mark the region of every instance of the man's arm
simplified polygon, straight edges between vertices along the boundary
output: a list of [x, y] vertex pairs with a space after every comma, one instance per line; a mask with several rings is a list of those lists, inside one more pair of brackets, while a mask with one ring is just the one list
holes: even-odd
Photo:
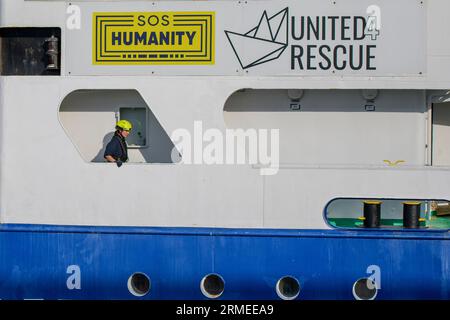
[[110, 155], [105, 155], [105, 159], [109, 162], [116, 162], [116, 160]]
[[115, 162], [119, 168], [120, 167], [122, 166], [122, 161], [119, 159], [116, 161], [113, 157], [109, 155], [105, 155], [105, 159], [109, 162]]

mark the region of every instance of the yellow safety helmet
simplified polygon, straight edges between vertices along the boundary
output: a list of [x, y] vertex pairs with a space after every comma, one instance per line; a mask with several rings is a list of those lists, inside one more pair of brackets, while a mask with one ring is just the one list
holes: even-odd
[[116, 123], [116, 127], [118, 127], [124, 130], [129, 131], [132, 129], [132, 124], [127, 120], [121, 120]]

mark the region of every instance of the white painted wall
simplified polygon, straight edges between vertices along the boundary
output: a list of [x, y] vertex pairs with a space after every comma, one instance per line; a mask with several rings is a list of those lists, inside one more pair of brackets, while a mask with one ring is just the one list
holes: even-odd
[[[347, 75], [338, 76], [334, 75], [309, 76], [310, 87], [317, 88], [324, 86], [328, 88], [375, 88], [438, 89], [448, 89], [450, 80], [450, 74], [446, 71], [450, 70], [450, 45], [447, 39], [447, 32], [450, 21], [446, 18], [450, 8], [450, 2], [446, 0], [428, 0], [423, 7], [427, 15], [426, 23], [427, 27], [426, 42], [422, 45], [427, 48], [426, 53], [426, 71], [421, 75], [409, 77], [395, 75], [380, 77], [355, 76]], [[28, 27], [32, 26], [61, 27], [63, 51], [69, 50], [73, 61], [66, 61], [67, 55], [63, 52], [62, 59], [62, 74], [69, 76], [68, 64], [76, 64], [80, 57], [80, 43], [84, 43], [88, 39], [89, 44], [91, 30], [89, 10], [82, 15], [83, 23], [88, 22], [88, 28], [83, 24], [84, 31], [76, 30], [68, 32], [65, 27], [68, 16], [66, 12], [68, 1], [36, 1], [14, 0], [0, 0], [0, 26]], [[186, 10], [209, 9], [213, 8], [230, 10], [234, 10], [235, 20], [248, 23], [243, 15], [243, 9], [248, 4], [239, 4], [234, 1], [158, 1], [154, 2], [140, 1], [133, 2], [103, 1], [88, 2], [84, 1], [84, 5], [105, 9], [110, 8], [144, 8], [149, 11], [155, 8], [162, 10], [172, 10], [176, 8]], [[285, 0], [279, 0], [267, 1], [249, 1], [248, 5], [255, 7], [255, 11], [270, 7], [276, 8], [289, 5], [293, 1]], [[241, 71], [235, 73], [247, 80], [247, 84], [259, 77], [258, 75]], [[68, 38], [79, 38], [81, 42], [69, 48], [66, 47]], [[143, 74], [138, 66], [131, 66], [123, 72], [130, 74], [130, 71]], [[231, 50], [226, 52], [217, 52], [217, 61], [232, 54]], [[205, 68], [199, 68], [197, 74], [205, 73]], [[329, 5], [329, 1], [323, 0], [323, 6]], [[400, 6], [399, 12], [404, 14]], [[116, 69], [119, 75], [121, 69]], [[86, 51], [90, 56], [90, 49]]]
[[[194, 120], [202, 120], [207, 127], [226, 129], [223, 112], [224, 103], [232, 93], [241, 88], [268, 89], [300, 88], [305, 89], [444, 89], [450, 89], [450, 46], [448, 40], [448, 13], [450, 9], [450, 2], [446, 0], [427, 0], [428, 21], [426, 74], [415, 77], [391, 76], [387, 77], [341, 76], [276, 77], [248, 75], [242, 71], [235, 76], [219, 77], [120, 76], [116, 77], [99, 76], [93, 77], [71, 76], [66, 69], [66, 1], [45, 1], [0, 0], [0, 26], [48, 26], [61, 27], [63, 48], [61, 77], [0, 77], [0, 223], [20, 223], [96, 225], [189, 226], [299, 228], [327, 228], [322, 216], [323, 209], [330, 199], [338, 197], [434, 198], [450, 199], [450, 167], [435, 168], [421, 166], [420, 158], [413, 150], [420, 150], [423, 129], [415, 110], [422, 104], [411, 97], [412, 104], [406, 119], [409, 124], [416, 124], [417, 132], [408, 131], [404, 144], [412, 144], [398, 148], [399, 140], [395, 140], [395, 149], [388, 149], [392, 158], [407, 157], [414, 166], [394, 167], [370, 165], [338, 166], [330, 164], [317, 165], [300, 162], [300, 152], [284, 164], [276, 176], [261, 177], [258, 169], [247, 165], [237, 166], [208, 166], [168, 164], [126, 164], [119, 169], [113, 164], [89, 163], [82, 158], [64, 129], [59, 116], [59, 106], [68, 93], [81, 89], [136, 89], [151, 109], [163, 128], [169, 133], [178, 128], [192, 128]], [[404, 118], [391, 112], [393, 119], [386, 129], [391, 130]], [[345, 136], [360, 143], [362, 138]], [[315, 154], [316, 159], [324, 158], [325, 154]], [[189, 6], [189, 2], [179, 1], [179, 5]], [[77, 60], [76, 48], [70, 53]], [[295, 121], [288, 125], [295, 132]], [[218, 52], [218, 59], [226, 53]], [[402, 150], [403, 154], [395, 154], [396, 150]], [[371, 154], [367, 159], [378, 158]]]
[[[100, 77], [92, 81], [88, 78], [24, 77], [2, 77], [0, 81], [1, 107], [0, 213], [2, 223], [26, 223], [94, 225], [193, 226], [294, 228], [327, 228], [322, 216], [323, 209], [330, 199], [338, 197], [434, 198], [450, 199], [450, 171], [446, 168], [434, 168], [419, 166], [390, 167], [365, 165], [354, 166], [283, 164], [277, 175], [261, 177], [258, 169], [248, 165], [230, 166], [211, 166], [168, 164], [126, 164], [119, 169], [114, 164], [90, 163], [83, 160], [61, 124], [58, 114], [60, 102], [71, 92], [82, 88], [99, 89], [107, 88], [116, 89], [135, 88], [142, 96], [162, 125], [169, 133], [178, 128], [191, 128], [194, 120], [202, 120], [205, 127], [215, 127], [225, 131], [223, 107], [228, 97], [235, 91], [249, 83], [234, 79], [215, 79], [191, 78], [189, 82], [179, 78], [152, 79], [141, 77], [128, 80]], [[260, 81], [250, 84], [255, 87], [291, 87], [292, 83]], [[37, 122], [47, 125], [36, 127]], [[191, 92], [202, 92], [198, 96]]]

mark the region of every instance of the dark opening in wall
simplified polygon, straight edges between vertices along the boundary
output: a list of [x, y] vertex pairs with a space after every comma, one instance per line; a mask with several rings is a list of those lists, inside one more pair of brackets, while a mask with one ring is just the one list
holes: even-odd
[[114, 134], [116, 121], [123, 119], [130, 121], [134, 127], [127, 139], [129, 163], [174, 163], [172, 156], [175, 147], [167, 132], [163, 127], [150, 107], [137, 90], [131, 89], [80, 89], [68, 94], [61, 103], [59, 111], [59, 117], [62, 125], [84, 160], [91, 162], [101, 162], [105, 163], [104, 154], [105, 149]]
[[398, 231], [399, 229], [420, 230], [450, 230], [450, 201], [446, 200], [426, 199], [388, 199], [384, 198], [376, 199], [350, 198], [336, 198], [329, 202], [325, 208], [325, 218], [330, 225], [337, 228], [352, 228], [368, 230], [381, 229]]
[[0, 75], [60, 75], [61, 32], [60, 28], [0, 28]]

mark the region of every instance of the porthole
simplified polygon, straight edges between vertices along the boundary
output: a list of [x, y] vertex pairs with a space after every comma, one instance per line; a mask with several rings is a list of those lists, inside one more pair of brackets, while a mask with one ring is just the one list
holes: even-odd
[[373, 300], [376, 298], [378, 290], [377, 289], [376, 284], [372, 279], [366, 278], [361, 278], [354, 283], [353, 288], [353, 295], [356, 300]]
[[150, 287], [151, 285], [149, 277], [146, 274], [138, 272], [130, 276], [128, 280], [128, 288], [129, 292], [135, 296], [140, 297], [144, 296], [145, 295], [150, 291]]
[[201, 280], [201, 282], [200, 287], [203, 294], [204, 295], [209, 298], [214, 299], [220, 297], [224, 291], [224, 288], [225, 284], [223, 279], [220, 275], [216, 274], [210, 274], [206, 276]]
[[286, 300], [293, 300], [298, 297], [298, 296], [300, 292], [300, 285], [299, 281], [295, 278], [291, 276], [286, 276], [280, 279], [279, 279], [276, 285], [276, 290], [277, 294], [281, 299]]

